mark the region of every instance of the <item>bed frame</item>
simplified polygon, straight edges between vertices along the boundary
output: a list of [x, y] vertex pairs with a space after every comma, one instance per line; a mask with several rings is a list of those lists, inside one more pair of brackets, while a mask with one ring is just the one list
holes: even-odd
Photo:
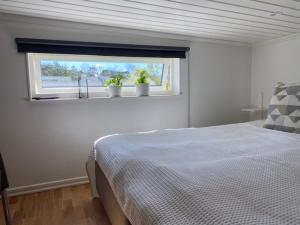
[[116, 198], [108, 181], [102, 170], [96, 161], [95, 162], [95, 166], [96, 184], [96, 188], [99, 195], [99, 197], [102, 203], [108, 217], [112, 225], [130, 225], [130, 223], [126, 217], [120, 206], [117, 201]]

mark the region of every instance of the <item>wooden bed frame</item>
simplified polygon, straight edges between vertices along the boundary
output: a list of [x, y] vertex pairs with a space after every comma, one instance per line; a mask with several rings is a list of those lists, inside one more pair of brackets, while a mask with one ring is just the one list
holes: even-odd
[[96, 184], [96, 188], [107, 215], [112, 225], [130, 225], [130, 223], [126, 217], [120, 206], [117, 201], [116, 198], [108, 181], [102, 170], [96, 161], [95, 162], [95, 166]]

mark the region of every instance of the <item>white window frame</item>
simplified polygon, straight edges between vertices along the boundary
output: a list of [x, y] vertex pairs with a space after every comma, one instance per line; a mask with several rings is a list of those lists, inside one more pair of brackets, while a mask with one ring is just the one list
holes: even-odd
[[[180, 78], [179, 74], [180, 68], [179, 69], [180, 60], [173, 58], [156, 58], [128, 57], [102, 56], [80, 55], [58, 54], [31, 53], [27, 53], [28, 76], [30, 97], [31, 99], [39, 97], [44, 98], [54, 97], [61, 98], [78, 98], [79, 88], [77, 87], [51, 88], [42, 88], [41, 73], [40, 65], [42, 60], [57, 60], [68, 61], [91, 62], [120, 62], [151, 63], [157, 63], [164, 64], [162, 86], [150, 86], [150, 95], [175, 95], [180, 93], [179, 88]], [[89, 87], [89, 97], [108, 97], [107, 88], [105, 87]], [[122, 87], [122, 96], [135, 96], [136, 92], [135, 87]], [[169, 88], [166, 92], [164, 85], [168, 75], [171, 76], [169, 82]]]

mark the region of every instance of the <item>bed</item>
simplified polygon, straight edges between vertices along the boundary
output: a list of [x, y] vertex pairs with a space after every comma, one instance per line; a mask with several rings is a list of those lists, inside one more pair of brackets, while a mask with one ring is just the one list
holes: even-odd
[[96, 163], [96, 177], [97, 189], [113, 225], [131, 224], [133, 225], [216, 224], [300, 224], [300, 135], [296, 134], [262, 128], [248, 123], [201, 128], [174, 129], [130, 134], [112, 135], [101, 138], [95, 143]]
[[95, 143], [96, 187], [108, 215], [113, 225], [211, 225], [254, 225], [258, 224], [279, 225], [300, 225], [300, 83], [286, 84], [279, 82], [276, 87], [269, 106], [267, 119], [263, 123], [263, 127], [256, 122], [225, 125], [202, 128], [173, 129], [138, 133], [112, 135], [101, 138]]

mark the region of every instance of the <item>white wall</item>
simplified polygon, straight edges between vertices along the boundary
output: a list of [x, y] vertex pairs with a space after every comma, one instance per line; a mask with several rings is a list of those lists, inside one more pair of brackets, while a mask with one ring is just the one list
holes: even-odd
[[[95, 139], [107, 134], [157, 129], [187, 127], [189, 115], [188, 98], [188, 84], [187, 65], [182, 61], [182, 96], [154, 98], [131, 98], [82, 100], [42, 102], [29, 102], [25, 100], [27, 96], [27, 87], [25, 55], [17, 53], [14, 37], [44, 38], [70, 40], [103, 42], [189, 46], [190, 42], [164, 38], [159, 38], [157, 33], [141, 32], [73, 23], [4, 15], [0, 15], [0, 116], [1, 120], [0, 133], [0, 147], [7, 165], [9, 179], [12, 187], [16, 187], [78, 177], [85, 176], [84, 164], [91, 149]], [[251, 52], [249, 48], [218, 44], [200, 43], [191, 43], [192, 50], [190, 67], [191, 71], [191, 126], [214, 124], [237, 121], [240, 107], [249, 103], [250, 96], [249, 91], [250, 67], [249, 60]]]
[[191, 43], [191, 66], [190, 70], [191, 74], [191, 78], [190, 93], [191, 93], [190, 104], [191, 126], [205, 126], [229, 123], [243, 121], [247, 115], [243, 115], [240, 111], [240, 109], [249, 105], [250, 99], [251, 53], [251, 49], [234, 46], [215, 44]]
[[252, 56], [252, 67], [251, 90], [251, 101], [252, 105], [257, 105], [258, 101], [258, 97], [261, 92], [265, 93], [264, 94], [264, 105], [267, 106], [272, 95], [275, 86], [277, 82], [300, 82], [300, 35], [290, 36], [290, 37], [281, 39], [273, 40], [258, 44], [253, 47]]

